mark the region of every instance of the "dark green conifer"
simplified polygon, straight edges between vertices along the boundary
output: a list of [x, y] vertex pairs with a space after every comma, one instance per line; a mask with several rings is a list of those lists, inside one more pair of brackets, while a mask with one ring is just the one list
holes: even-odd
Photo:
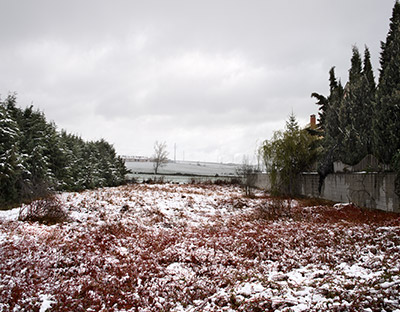
[[88, 188], [93, 188], [107, 186], [116, 186], [122, 184], [128, 171], [123, 160], [117, 156], [114, 147], [104, 140], [93, 142], [85, 142], [79, 137], [68, 134], [64, 131], [58, 132], [54, 123], [47, 122], [44, 114], [31, 106], [23, 110], [16, 107], [16, 95], [12, 94], [4, 102], [0, 102], [0, 207], [17, 204], [23, 201], [45, 196], [50, 192], [57, 190], [78, 191]]
[[371, 62], [371, 58], [370, 53], [368, 47], [365, 47], [363, 65], [362, 92], [362, 96], [364, 100], [364, 104], [361, 111], [359, 115], [360, 117], [358, 120], [361, 129], [361, 133], [362, 143], [365, 149], [366, 154], [373, 154], [373, 122], [375, 113], [374, 109], [375, 105], [376, 89], [376, 84]]
[[341, 146], [339, 153], [339, 160], [343, 161], [344, 163], [353, 165], [357, 163], [367, 154], [366, 147], [363, 140], [363, 111], [365, 104], [364, 100], [363, 83], [362, 63], [360, 54], [358, 48], [354, 46], [351, 61], [351, 67], [349, 71], [349, 79], [344, 90], [344, 96], [341, 105], [339, 115], [340, 129], [342, 135]]
[[375, 109], [376, 115], [374, 127], [374, 145], [375, 153], [382, 162], [389, 164], [400, 148], [400, 4], [397, 0], [393, 9], [392, 16], [390, 20], [389, 31], [385, 42], [381, 43], [382, 50], [380, 60], [380, 70], [379, 85], [377, 90], [376, 107]]
[[325, 151], [329, 156], [330, 160], [334, 161], [338, 159], [338, 151], [340, 150], [342, 139], [342, 132], [340, 128], [339, 112], [341, 107], [343, 98], [344, 90], [341, 82], [336, 79], [334, 66], [332, 67], [329, 73], [330, 89], [330, 94], [328, 97], [329, 106], [326, 112], [326, 122], [324, 139], [323, 144]]
[[0, 102], [0, 207], [12, 204], [18, 201], [21, 177], [21, 173], [23, 168], [21, 162], [21, 157], [19, 149], [20, 133], [17, 122], [14, 119], [9, 112], [9, 107], [11, 107], [14, 99], [12, 97], [8, 97], [4, 102]]

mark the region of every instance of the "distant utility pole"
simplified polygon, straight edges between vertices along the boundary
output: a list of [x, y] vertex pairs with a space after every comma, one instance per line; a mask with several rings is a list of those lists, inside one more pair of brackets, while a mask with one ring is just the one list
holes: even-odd
[[176, 142], [174, 145], [174, 163], [176, 163]]

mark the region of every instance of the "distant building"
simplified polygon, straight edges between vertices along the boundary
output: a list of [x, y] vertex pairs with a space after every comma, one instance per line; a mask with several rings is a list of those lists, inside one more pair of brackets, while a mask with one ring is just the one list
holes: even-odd
[[124, 161], [127, 162], [151, 162], [151, 158], [144, 156], [128, 156], [124, 155], [126, 156], [121, 156]]

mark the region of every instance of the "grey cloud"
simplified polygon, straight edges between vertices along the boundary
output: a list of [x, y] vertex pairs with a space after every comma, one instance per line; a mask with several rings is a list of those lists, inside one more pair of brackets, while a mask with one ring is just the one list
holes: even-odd
[[338, 76], [345, 82], [350, 64], [351, 46], [356, 43], [362, 50], [364, 44], [368, 44], [377, 70], [380, 48], [379, 41], [385, 38], [393, 4], [392, 0], [364, 0], [344, 1], [313, 0], [297, 1], [230, 0], [212, 1], [179, 0], [165, 1], [130, 1], [126, 0], [108, 1], [57, 1], [49, 0], [27, 1], [0, 1], [0, 93], [3, 97], [10, 91], [18, 91], [21, 106], [34, 103], [61, 127], [90, 139], [103, 137], [113, 143], [121, 154], [132, 153], [151, 154], [153, 142], [157, 139], [179, 144], [189, 157], [229, 159], [254, 152], [256, 143], [270, 137], [273, 131], [283, 127], [285, 119], [292, 110], [303, 123], [307, 122], [309, 114], [318, 112], [310, 92], [328, 93], [328, 68], [336, 66]]

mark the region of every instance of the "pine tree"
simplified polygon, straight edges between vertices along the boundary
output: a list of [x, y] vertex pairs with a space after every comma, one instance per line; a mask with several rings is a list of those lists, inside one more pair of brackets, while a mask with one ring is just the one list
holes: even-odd
[[377, 90], [376, 113], [376, 121], [374, 125], [374, 144], [375, 153], [382, 162], [389, 164], [400, 148], [400, 56], [400, 4], [397, 0], [393, 9], [392, 16], [390, 20], [389, 31], [385, 42], [380, 43], [382, 50], [380, 60], [381, 69], [380, 70], [379, 85]]
[[61, 145], [64, 150], [64, 154], [66, 158], [65, 176], [63, 180], [65, 185], [65, 189], [71, 191], [79, 191], [85, 189], [84, 182], [85, 184], [84, 174], [83, 167], [84, 169], [85, 160], [83, 155], [83, 151], [85, 146], [85, 142], [79, 137], [74, 135], [68, 134], [63, 130], [61, 133]]
[[62, 145], [62, 141], [54, 123], [47, 123], [45, 130], [46, 145], [45, 147], [44, 154], [48, 161], [49, 176], [51, 177], [51, 187], [57, 190], [61, 190], [65, 189], [65, 181], [67, 174], [66, 170], [67, 162], [67, 158], [65, 150]]
[[23, 118], [20, 126], [22, 134], [21, 145], [21, 152], [24, 156], [23, 160], [27, 170], [24, 174], [24, 188], [22, 196], [25, 198], [34, 198], [44, 196], [46, 195], [52, 180], [51, 172], [49, 168], [49, 160], [46, 154], [47, 144], [46, 139], [46, 133], [47, 123], [43, 114], [30, 106], [23, 111]]
[[14, 100], [12, 97], [8, 97], [5, 102], [0, 102], [0, 207], [18, 202], [19, 194], [19, 185], [21, 177], [22, 165], [20, 161], [19, 143], [20, 139], [20, 134], [17, 122], [12, 117], [7, 108], [11, 107]]
[[12, 94], [4, 102], [0, 102], [0, 207], [17, 204], [23, 201], [45, 196], [50, 192], [57, 190], [79, 191], [88, 188], [93, 188], [105, 186], [116, 186], [122, 184], [128, 171], [123, 160], [117, 156], [114, 147], [104, 140], [93, 142], [85, 142], [79, 137], [68, 134], [64, 131], [58, 132], [54, 123], [47, 122], [44, 114], [31, 106], [23, 110], [16, 107], [16, 95]]

